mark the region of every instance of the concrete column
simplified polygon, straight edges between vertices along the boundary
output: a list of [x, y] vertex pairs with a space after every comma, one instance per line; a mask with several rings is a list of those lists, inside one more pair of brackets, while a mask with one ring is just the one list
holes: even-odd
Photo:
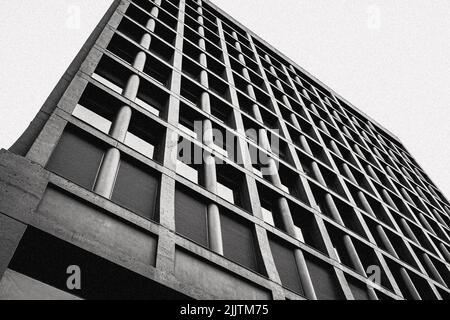
[[154, 17], [157, 18], [159, 13], [159, 8], [157, 7], [153, 7], [151, 10], [150, 14]]
[[154, 0], [155, 5], [160, 6], [161, 6], [162, 2], [162, 0]]
[[205, 53], [200, 53], [199, 57], [199, 61], [200, 65], [206, 68], [207, 68], [207, 57]]
[[342, 130], [344, 133], [346, 135], [350, 138], [352, 139], [352, 135], [351, 134], [345, 125], [343, 125], [342, 128]]
[[344, 235], [343, 239], [344, 245], [352, 263], [354, 268], [358, 271], [361, 275], [366, 276], [366, 272], [364, 267], [360, 259], [351, 239], [349, 235]]
[[333, 110], [332, 112], [336, 119], [342, 122], [342, 120], [339, 114], [336, 110]]
[[442, 254], [447, 262], [450, 263], [450, 253], [446, 247], [443, 243], [439, 243], [439, 247], [441, 251]]
[[150, 18], [147, 23], [146, 26], [146, 28], [152, 32], [156, 31], [155, 30], [156, 25], [156, 21], [152, 18]]
[[420, 243], [413, 232], [409, 225], [404, 218], [401, 218], [400, 220], [400, 224], [402, 225], [407, 236], [409, 236], [409, 238], [418, 244], [420, 244]]
[[210, 119], [205, 119], [203, 122], [203, 143], [207, 146], [211, 148], [213, 147], [213, 142], [214, 138], [213, 131], [212, 123]]
[[205, 35], [204, 29], [203, 26], [199, 26], [198, 28], [198, 32], [200, 35], [200, 36], [204, 37]]
[[206, 50], [206, 44], [205, 39], [201, 38], [202, 39], [199, 39], [198, 43], [199, 47], [203, 50]]
[[200, 109], [207, 113], [211, 113], [210, 100], [209, 94], [207, 92], [203, 92], [201, 95], [200, 100]]
[[262, 116], [260, 112], [259, 106], [257, 104], [253, 104], [252, 107], [253, 115], [256, 120], [262, 123], [264, 123], [263, 120]]
[[429, 271], [433, 276], [435, 280], [436, 280], [444, 286], [446, 286], [446, 284], [442, 277], [429, 257], [426, 253], [423, 253], [422, 256], [427, 266]]
[[242, 74], [246, 80], [250, 81], [250, 77], [249, 72], [247, 68], [243, 67], [242, 70]]
[[324, 179], [318, 164], [314, 161], [312, 161], [311, 166], [311, 168], [316, 179], [319, 183], [326, 187], [327, 185], [325, 179]]
[[434, 216], [442, 225], [447, 226], [446, 222], [443, 219], [439, 213], [436, 209], [432, 209], [432, 212]]
[[300, 135], [300, 143], [304, 151], [311, 155], [313, 155], [312, 151], [310, 147], [306, 137], [304, 135]]
[[325, 196], [325, 202], [331, 214], [333, 219], [338, 223], [344, 226], [346, 226], [345, 225], [340, 215], [339, 211], [336, 206], [334, 201], [331, 195], [327, 193]]
[[302, 89], [302, 93], [306, 98], [310, 99], [309, 93], [305, 90], [307, 89]]
[[208, 88], [209, 86], [208, 78], [208, 74], [206, 70], [202, 70], [200, 73], [200, 81], [201, 85], [202, 85]]
[[242, 49], [240, 44], [237, 40], [235, 43], [235, 48], [240, 52], [242, 52]]
[[407, 191], [402, 187], [401, 190], [401, 192], [405, 199], [411, 203], [411, 204], [415, 205], [415, 203], [412, 199]]
[[295, 225], [293, 221], [289, 206], [287, 201], [285, 197], [280, 197], [278, 200], [278, 205], [281, 219], [286, 233], [295, 238], [297, 238], [296, 233]]
[[101, 196], [109, 199], [111, 197], [115, 182], [120, 162], [120, 153], [118, 149], [114, 148], [110, 148], [106, 153], [103, 159], [97, 179], [95, 184], [94, 191]]
[[290, 114], [291, 121], [295, 128], [301, 131], [302, 130], [299, 122], [295, 114], [293, 113]]
[[330, 136], [331, 136], [331, 135], [327, 127], [324, 122], [325, 121], [320, 120], [319, 124], [322, 130]]
[[241, 54], [238, 55], [238, 60], [244, 65], [246, 65], [245, 59], [243, 55]]
[[247, 84], [247, 92], [250, 97], [255, 100], [256, 100], [256, 97], [253, 86], [249, 84], [248, 86]]
[[340, 150], [334, 140], [331, 140], [330, 144], [332, 149], [334, 153], [338, 155], [340, 157], [344, 159], [344, 157], [340, 151]]
[[430, 232], [430, 233], [435, 234], [434, 230], [433, 229], [421, 212], [418, 212], [417, 214], [419, 219], [424, 227]]
[[143, 47], [148, 50], [149, 50], [151, 43], [151, 39], [152, 41], [151, 35], [147, 33], [145, 33], [141, 39], [140, 44]]
[[387, 203], [392, 207], [398, 211], [399, 211], [398, 207], [396, 205], [389, 194], [386, 189], [383, 189], [382, 191], [382, 195], [383, 195]]
[[314, 105], [316, 104], [311, 103], [310, 106], [311, 110], [318, 116], [320, 117], [319, 113], [316, 106]]
[[405, 285], [406, 285], [407, 289], [415, 301], [416, 300], [422, 300], [415, 286], [406, 270], [402, 267], [400, 269], [400, 274], [403, 280]]
[[123, 92], [123, 96], [128, 99], [134, 101], [137, 95], [139, 89], [140, 79], [138, 75], [134, 74], [129, 78], [129, 79], [125, 88]]
[[395, 180], [397, 180], [397, 179], [391, 168], [388, 166], [386, 166], [386, 171], [391, 177], [392, 178]]
[[147, 56], [146, 56], [145, 52], [141, 51], [136, 55], [136, 56], [133, 63], [133, 67], [138, 70], [142, 72], [144, 69], [146, 61]]
[[283, 95], [282, 98], [283, 101], [286, 106], [287, 107], [292, 110], [292, 107], [290, 102], [286, 95]]
[[354, 148], [356, 152], [361, 158], [366, 159], [366, 158], [362, 152], [360, 148], [357, 144], [354, 144]]
[[300, 249], [295, 249], [294, 253], [301, 281], [305, 294], [306, 297], [311, 300], [317, 300], [317, 298], [312, 282], [306, 262], [303, 253]]
[[283, 184], [282, 186], [281, 180], [279, 176], [277, 166], [275, 160], [271, 158], [269, 158], [268, 161], [268, 163], [265, 169], [270, 173], [269, 176], [270, 180], [274, 186], [279, 187], [277, 188], [282, 188]]
[[282, 85], [279, 79], [277, 79], [275, 80], [276, 86], [280, 91], [284, 92], [283, 86]]
[[379, 236], [385, 247], [386, 247], [390, 254], [399, 259], [399, 257], [394, 248], [392, 244], [386, 234], [384, 230], [381, 226], [382, 225], [377, 225], [376, 228], [376, 230]]
[[342, 166], [345, 173], [350, 180], [357, 185], [358, 185], [358, 183], [354, 176], [352, 172], [346, 163], [345, 164], [344, 162]]
[[364, 194], [360, 191], [358, 191], [357, 195], [359, 200], [360, 200], [364, 210], [371, 215], [376, 218], [376, 215], [371, 207]]
[[123, 106], [119, 111], [116, 117], [114, 122], [113, 122], [109, 133], [111, 137], [121, 142], [124, 142], [129, 126], [131, 120], [132, 112], [131, 108], [128, 106]]
[[376, 181], [381, 182], [373, 169], [370, 165], [367, 165], [366, 168], [369, 175]]
[[222, 235], [220, 218], [219, 207], [215, 204], [208, 204], [208, 233], [209, 245], [211, 250], [218, 254], [223, 255], [223, 248]]

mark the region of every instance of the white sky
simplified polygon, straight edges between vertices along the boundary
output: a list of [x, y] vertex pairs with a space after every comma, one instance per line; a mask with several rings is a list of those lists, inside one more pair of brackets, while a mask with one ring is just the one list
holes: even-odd
[[[450, 90], [450, 0], [277, 0], [213, 0], [216, 4], [288, 56], [399, 137], [419, 163], [446, 195], [450, 195], [450, 172], [448, 168], [450, 156]], [[16, 140], [32, 119], [83, 43], [113, 0], [16, 0], [3, 2], [0, 14], [0, 68], [0, 147], [7, 148]]]

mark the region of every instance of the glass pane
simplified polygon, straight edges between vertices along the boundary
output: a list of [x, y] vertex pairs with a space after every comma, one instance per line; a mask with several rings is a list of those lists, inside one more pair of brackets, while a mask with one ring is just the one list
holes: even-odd
[[108, 134], [111, 126], [111, 121], [108, 120], [99, 115], [92, 111], [78, 104], [75, 108], [73, 112], [73, 116], [74, 116], [80, 120], [85, 122], [99, 130], [107, 134]]
[[148, 157], [149, 158], [153, 158], [154, 154], [155, 148], [153, 145], [142, 139], [129, 132], [128, 132], [126, 136], [125, 143], [127, 145], [133, 149]]
[[92, 76], [92, 78], [96, 80], [113, 90], [120, 94], [122, 94], [123, 90], [122, 88], [116, 85], [110, 81], [103, 77], [95, 73]]

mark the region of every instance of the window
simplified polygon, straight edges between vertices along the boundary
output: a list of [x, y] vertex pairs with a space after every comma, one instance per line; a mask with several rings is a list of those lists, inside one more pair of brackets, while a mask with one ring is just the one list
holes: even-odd
[[207, 205], [198, 199], [188, 195], [182, 190], [177, 189], [175, 195], [175, 216], [176, 232], [205, 247], [208, 247], [207, 224]]
[[253, 232], [251, 228], [243, 222], [231, 216], [231, 214], [221, 214], [221, 222], [223, 242], [224, 252], [224, 256], [235, 262], [240, 264], [248, 268], [258, 272], [258, 266], [257, 249], [255, 245]]
[[62, 135], [47, 165], [47, 169], [56, 173], [67, 179], [72, 181], [87, 189], [93, 189], [97, 174], [104, 155], [104, 149], [92, 141], [94, 139], [87, 134], [72, 128], [68, 127]]
[[147, 219], [155, 220], [155, 211], [157, 200], [159, 185], [159, 179], [147, 169], [140, 165], [132, 163], [127, 160], [122, 160], [118, 172], [111, 200]]
[[270, 246], [274, 261], [283, 285], [293, 291], [303, 295], [304, 293], [295, 257], [293, 250], [283, 245], [277, 241], [270, 239]]

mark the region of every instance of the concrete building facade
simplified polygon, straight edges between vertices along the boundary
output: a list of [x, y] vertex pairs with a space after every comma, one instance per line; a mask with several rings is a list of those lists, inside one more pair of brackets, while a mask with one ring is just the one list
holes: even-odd
[[115, 0], [26, 131], [10, 149], [0, 151], [0, 299], [199, 299], [318, 300], [450, 299], [450, 203], [395, 136], [207, 0]]

